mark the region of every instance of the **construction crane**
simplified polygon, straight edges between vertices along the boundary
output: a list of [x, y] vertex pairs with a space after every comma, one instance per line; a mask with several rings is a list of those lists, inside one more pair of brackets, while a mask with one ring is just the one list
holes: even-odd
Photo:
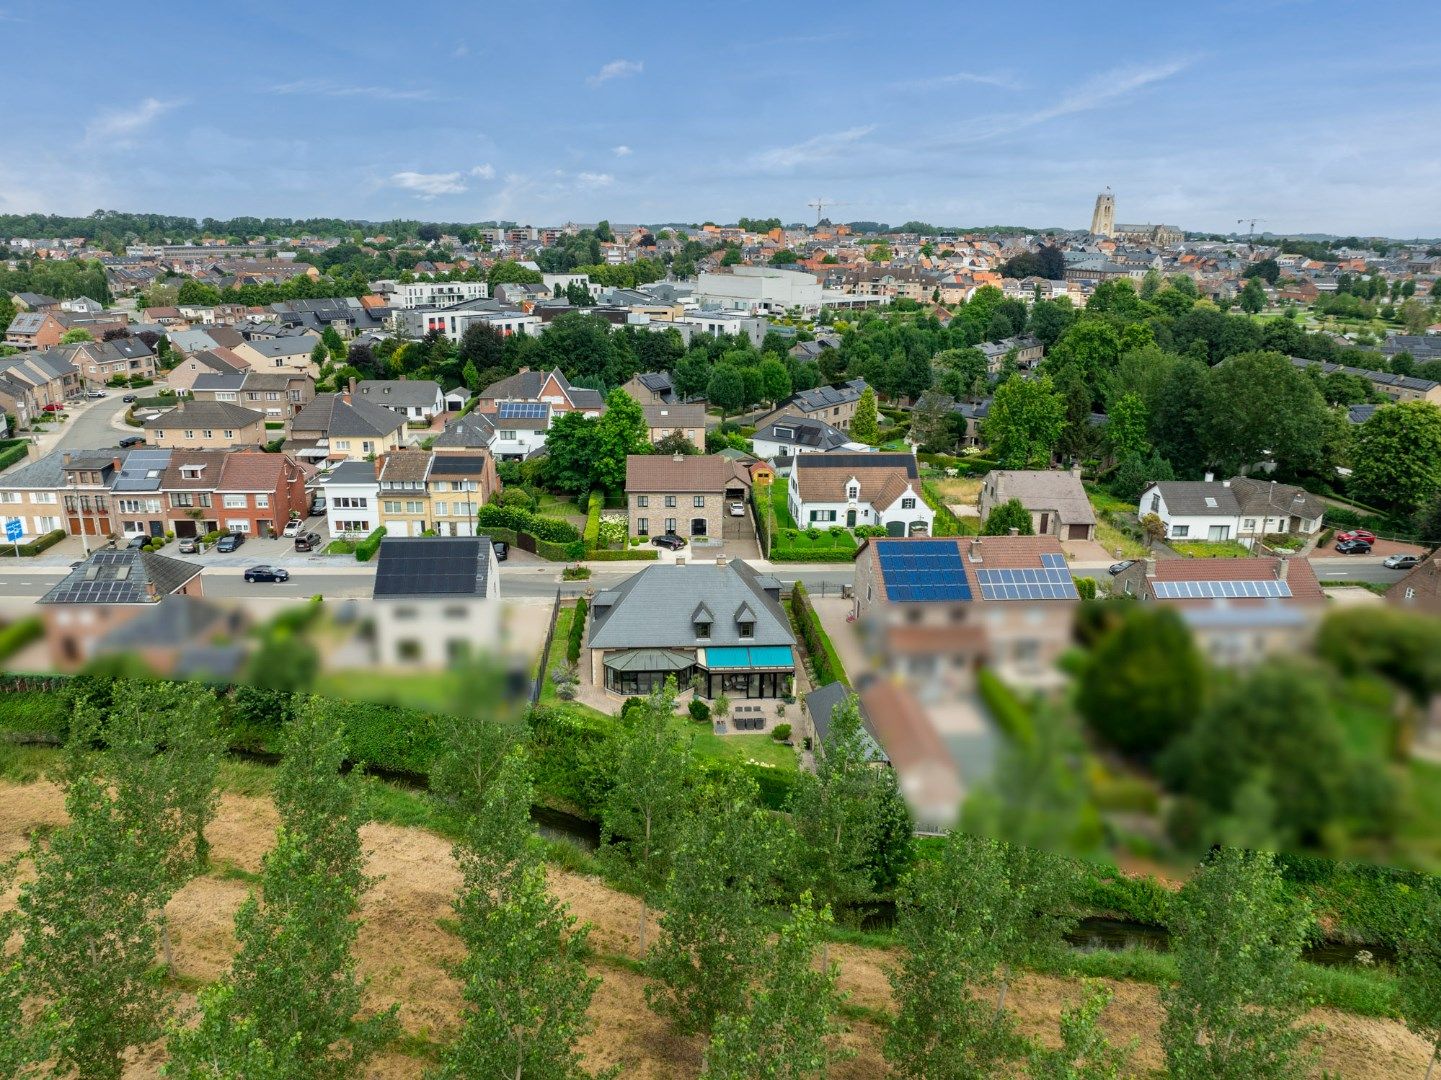
[[817, 226], [819, 226], [824, 216], [824, 210], [826, 207], [835, 208], [849, 205], [848, 203], [826, 200], [822, 198], [818, 198], [808, 203], [808, 206], [815, 209], [817, 213]]
[[1254, 228], [1257, 223], [1264, 223], [1266, 219], [1237, 219], [1236, 224], [1248, 224], [1248, 246], [1251, 253], [1254, 253]]

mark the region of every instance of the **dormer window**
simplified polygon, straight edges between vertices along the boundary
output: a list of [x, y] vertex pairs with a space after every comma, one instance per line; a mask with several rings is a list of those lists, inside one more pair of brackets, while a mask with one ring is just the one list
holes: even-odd
[[707, 621], [698, 621], [694, 623], [695, 630], [695, 634], [698, 639], [710, 638], [711, 626], [711, 622]]
[[709, 639], [714, 618], [713, 614], [703, 601], [693, 610], [691, 618], [697, 639]]
[[860, 493], [860, 487], [855, 482], [847, 485], [846, 494], [848, 500], [855, 501], [859, 499]]
[[750, 621], [745, 621], [738, 624], [739, 637], [742, 639], [749, 639], [754, 637], [755, 623]]

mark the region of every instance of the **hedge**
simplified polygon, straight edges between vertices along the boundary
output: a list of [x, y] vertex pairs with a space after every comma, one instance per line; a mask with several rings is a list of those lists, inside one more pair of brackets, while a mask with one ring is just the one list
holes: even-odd
[[658, 551], [654, 548], [635, 548], [620, 550], [600, 549], [587, 552], [585, 556], [587, 561], [655, 561], [658, 557]]
[[386, 534], [387, 530], [384, 526], [380, 526], [369, 534], [364, 540], [356, 544], [355, 551], [356, 561], [367, 562], [374, 556]]
[[977, 678], [978, 687], [982, 700], [1000, 729], [1018, 745], [1029, 746], [1034, 744], [1036, 737], [1033, 720], [1028, 709], [1002, 681], [994, 672], [987, 668], [980, 668]]
[[525, 510], [500, 505], [492, 502], [481, 507], [478, 517], [479, 525], [485, 528], [502, 527], [529, 534], [540, 540], [561, 544], [568, 544], [582, 540], [581, 533], [568, 523], [557, 519], [543, 517]]
[[833, 549], [785, 549], [778, 543], [772, 547], [768, 560], [774, 562], [809, 563], [850, 563], [854, 561], [856, 548], [844, 550]]
[[604, 497], [599, 491], [592, 491], [589, 496], [588, 501], [587, 517], [582, 538], [587, 551], [593, 551], [598, 547], [602, 511], [604, 506]]
[[583, 541], [577, 540], [563, 543], [545, 540], [538, 537], [533, 537], [536, 548], [536, 553], [547, 560], [567, 562], [582, 560], [585, 556], [585, 547]]
[[28, 453], [28, 440], [19, 439], [0, 441], [0, 469], [8, 468], [9, 466], [26, 458]]
[[573, 664], [577, 663], [579, 659], [583, 640], [588, 606], [587, 600], [583, 597], [578, 599], [577, 603], [574, 609], [569, 629], [566, 654], [569, 662]]
[[[54, 530], [28, 543], [18, 545], [18, 554], [23, 557], [37, 555], [49, 549], [65, 538], [67, 534], [62, 530]], [[0, 549], [0, 555], [14, 557], [17, 553], [17, 546], [10, 542]]]
[[31, 616], [12, 623], [0, 630], [0, 660], [7, 659], [31, 643], [43, 637], [44, 631], [43, 622], [39, 616]]
[[850, 683], [832, 644], [821, 625], [818, 616], [810, 603], [804, 584], [798, 581], [793, 585], [790, 600], [790, 607], [794, 624], [810, 657], [817, 687], [838, 681], [849, 688]]

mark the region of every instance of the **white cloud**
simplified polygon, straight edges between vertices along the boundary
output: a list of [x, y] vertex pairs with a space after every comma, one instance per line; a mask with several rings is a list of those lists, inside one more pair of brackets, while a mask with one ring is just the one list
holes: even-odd
[[587, 83], [593, 87], [599, 86], [613, 79], [629, 77], [639, 74], [643, 69], [643, 62], [623, 59], [618, 59], [607, 63], [595, 74], [587, 78]]
[[462, 42], [452, 51], [452, 56], [457, 59], [461, 59], [467, 57], [470, 51], [468, 45]]
[[283, 95], [308, 95], [341, 98], [359, 97], [385, 101], [415, 101], [434, 100], [435, 96], [431, 91], [423, 89], [391, 87], [374, 85], [361, 85], [341, 84], [329, 80], [312, 78], [269, 86], [269, 93]]
[[606, 173], [588, 172], [584, 171], [576, 174], [576, 180], [577, 186], [591, 188], [607, 186], [612, 183], [615, 177]]
[[469, 170], [469, 175], [476, 178], [484, 180], [490, 180], [494, 179], [496, 172], [495, 168], [490, 163], [485, 163], [474, 167]]
[[87, 125], [85, 135], [86, 141], [94, 141], [102, 139], [121, 139], [134, 134], [149, 125], [161, 115], [175, 107], [180, 103], [163, 101], [149, 96], [131, 108], [110, 110], [100, 114]]
[[874, 124], [846, 129], [842, 131], [817, 135], [800, 143], [774, 148], [757, 153], [750, 158], [750, 165], [758, 171], [788, 171], [800, 166], [834, 158], [875, 130]]
[[1022, 88], [1022, 84], [1009, 76], [968, 72], [957, 72], [938, 76], [908, 80], [893, 84], [896, 89], [917, 90], [934, 89], [963, 84], [986, 85], [1004, 89], [1017, 90]]
[[613, 148], [612, 152], [617, 157], [624, 157], [629, 156], [633, 153], [632, 148], [627, 145], [618, 145]]
[[440, 195], [459, 194], [465, 192], [467, 188], [459, 171], [440, 173], [425, 173], [413, 171], [403, 171], [392, 174], [388, 182], [395, 187], [414, 192], [421, 198], [430, 199]]

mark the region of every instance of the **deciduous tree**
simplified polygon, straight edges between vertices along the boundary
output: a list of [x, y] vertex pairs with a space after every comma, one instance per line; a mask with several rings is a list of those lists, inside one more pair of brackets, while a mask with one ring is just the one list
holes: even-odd
[[982, 530], [985, 535], [1001, 536], [1008, 535], [1011, 529], [1016, 529], [1019, 535], [1034, 535], [1034, 526], [1031, 514], [1020, 500], [1013, 498], [994, 507], [987, 517]]
[[1409, 401], [1385, 406], [1376, 410], [1353, 434], [1352, 483], [1357, 494], [1368, 501], [1381, 503], [1411, 513], [1441, 490], [1441, 408], [1427, 401]]
[[1161, 1032], [1170, 1075], [1180, 1080], [1276, 1080], [1306, 1075], [1310, 1063], [1300, 1049], [1310, 1030], [1298, 1023], [1305, 1006], [1299, 960], [1309, 921], [1308, 913], [1286, 890], [1271, 854], [1226, 848], [1218, 850], [1203, 863], [1170, 904], [1169, 926], [1179, 979], [1161, 992], [1167, 1018]]
[[997, 387], [988, 416], [982, 423], [982, 430], [995, 455], [1004, 467], [1021, 469], [1046, 467], [1065, 425], [1065, 402], [1056, 391], [1049, 375], [1027, 380], [1016, 375]]

